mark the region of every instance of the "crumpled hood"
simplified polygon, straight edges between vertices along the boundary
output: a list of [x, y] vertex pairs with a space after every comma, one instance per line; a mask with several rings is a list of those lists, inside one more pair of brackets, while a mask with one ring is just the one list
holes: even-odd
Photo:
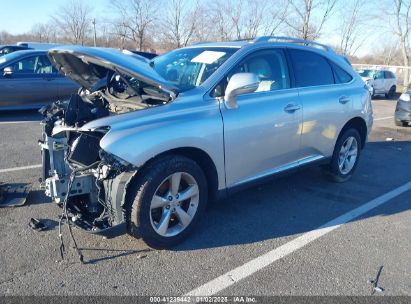
[[78, 46], [66, 46], [51, 49], [48, 53], [50, 59], [54, 66], [67, 77], [80, 84], [83, 88], [90, 89], [102, 78], [107, 75], [108, 70], [116, 71], [137, 79], [155, 87], [171, 95], [175, 95], [178, 91], [176, 87], [162, 77], [146, 62], [135, 58], [133, 54], [125, 53], [115, 49], [82, 47]]

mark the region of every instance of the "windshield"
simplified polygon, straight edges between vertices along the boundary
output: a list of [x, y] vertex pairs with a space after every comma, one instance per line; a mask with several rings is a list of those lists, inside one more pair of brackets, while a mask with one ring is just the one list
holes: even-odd
[[373, 77], [376, 73], [378, 71], [374, 70], [361, 70], [363, 71], [359, 71], [359, 75], [362, 77], [373, 78]]
[[172, 83], [178, 88], [180, 92], [186, 91], [200, 85], [210, 76], [233, 54], [239, 49], [236, 48], [185, 48], [172, 51], [164, 55], [155, 58], [149, 63], [161, 77]]

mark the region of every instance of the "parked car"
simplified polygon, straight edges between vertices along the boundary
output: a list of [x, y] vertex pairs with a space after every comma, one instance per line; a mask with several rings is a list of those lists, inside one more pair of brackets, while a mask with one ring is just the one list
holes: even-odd
[[397, 81], [396, 77], [394, 73], [388, 70], [365, 69], [358, 72], [366, 84], [369, 88], [371, 96], [373, 97], [377, 95], [383, 95], [387, 98], [392, 99], [395, 95], [397, 85]]
[[42, 150], [45, 194], [64, 207], [70, 222], [91, 233], [113, 236], [127, 232], [156, 248], [165, 248], [173, 246], [185, 239], [204, 214], [207, 201], [221, 198], [234, 191], [282, 172], [300, 168], [307, 165], [322, 165], [330, 177], [337, 182], [347, 181], [354, 173], [372, 125], [372, 109], [369, 94], [361, 78], [343, 58], [324, 45], [309, 41], [282, 37], [262, 37], [250, 42], [242, 41], [199, 44], [175, 50], [155, 58], [147, 63], [121, 53], [100, 49], [76, 47], [63, 47], [50, 50], [49, 55], [55, 67], [80, 84], [84, 89], [68, 101], [57, 103], [42, 110], [44, 116]]
[[70, 95], [78, 91], [79, 85], [71, 80], [66, 78], [53, 67], [47, 55], [47, 50], [26, 50], [22, 51], [17, 51], [7, 55], [0, 57], [0, 110], [25, 109], [35, 109], [58, 100], [64, 100], [70, 97]]
[[32, 49], [27, 46], [23, 45], [3, 45], [1, 46], [0, 47], [0, 57], [5, 55], [8, 54], [18, 51], [23, 50], [27, 50]]
[[402, 94], [399, 98], [397, 102], [395, 113], [395, 124], [398, 126], [408, 126], [411, 121], [411, 91], [408, 90], [408, 91]]

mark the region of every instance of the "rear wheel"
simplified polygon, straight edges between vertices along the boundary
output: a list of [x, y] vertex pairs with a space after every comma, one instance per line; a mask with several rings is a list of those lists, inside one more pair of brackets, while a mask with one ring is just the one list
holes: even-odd
[[130, 186], [130, 202], [128, 202], [128, 228], [131, 235], [142, 238], [150, 247], [161, 249], [175, 246], [186, 238], [192, 231], [205, 209], [207, 198], [207, 181], [200, 167], [191, 159], [181, 156], [166, 156], [158, 159], [145, 168]]
[[386, 98], [390, 99], [394, 98], [394, 96], [396, 91], [396, 87], [394, 86], [392, 86], [388, 92], [388, 93], [385, 94]]
[[406, 127], [408, 126], [408, 122], [401, 121], [399, 120], [395, 120], [395, 125], [401, 127]]
[[361, 149], [361, 139], [359, 134], [357, 130], [352, 128], [346, 130], [342, 133], [337, 141], [333, 154], [331, 162], [328, 167], [328, 172], [331, 179], [336, 182], [344, 182], [350, 179], [358, 163], [359, 158]]

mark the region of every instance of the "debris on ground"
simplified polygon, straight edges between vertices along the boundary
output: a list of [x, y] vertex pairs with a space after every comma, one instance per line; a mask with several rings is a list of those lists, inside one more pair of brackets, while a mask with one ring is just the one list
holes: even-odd
[[380, 285], [379, 287], [378, 283], [383, 267], [382, 265], [381, 267], [380, 267], [375, 280], [372, 279], [368, 280], [368, 283], [372, 284], [372, 290], [371, 295], [372, 295], [376, 292], [383, 292], [384, 290]]
[[395, 138], [388, 137], [387, 136], [386, 141], [393, 141], [394, 139]]
[[31, 189], [32, 185], [27, 183], [4, 184], [0, 183], [0, 207], [17, 207], [22, 206], [26, 204], [27, 197]]
[[41, 221], [37, 219], [33, 218], [31, 218], [29, 223], [29, 227], [36, 231], [43, 231], [47, 229], [48, 227]]

